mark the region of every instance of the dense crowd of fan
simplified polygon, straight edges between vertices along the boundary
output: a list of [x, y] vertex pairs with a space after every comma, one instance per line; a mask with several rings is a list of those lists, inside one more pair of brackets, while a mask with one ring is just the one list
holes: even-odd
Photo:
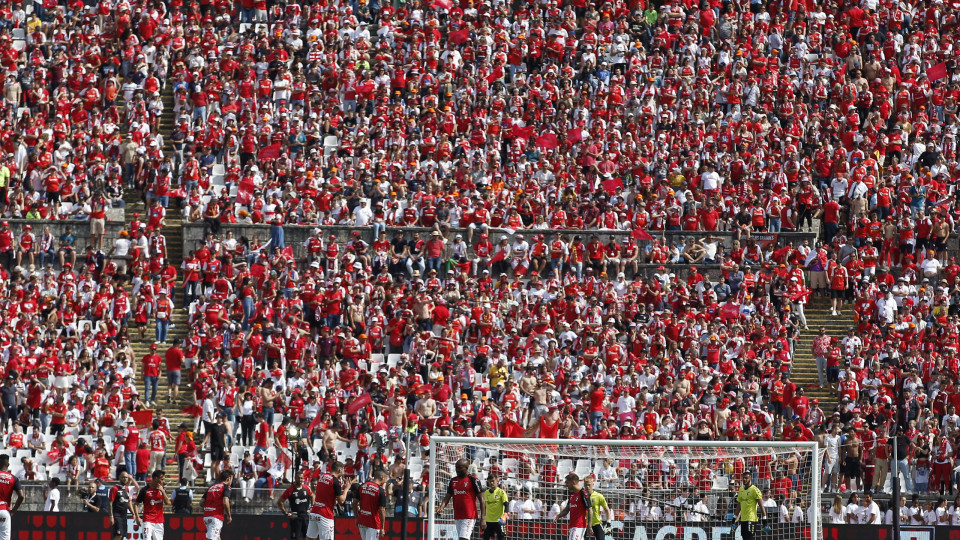
[[[198, 421], [177, 428], [175, 451], [181, 474], [200, 475], [235, 466], [245, 499], [300, 464], [307, 447], [290, 429], [295, 427], [329, 459], [350, 442], [356, 476], [380, 465], [401, 474], [404, 444], [425, 448], [431, 435], [820, 441], [827, 448], [824, 483], [827, 490], [886, 490], [894, 443], [908, 492], [951, 492], [957, 486], [960, 271], [954, 253], [959, 75], [952, 62], [958, 6], [942, 2], [595, 2], [346, 2], [123, 2], [15, 5], [0, 8], [5, 74], [0, 139], [0, 214], [38, 220], [16, 232], [0, 222], [1, 409], [5, 447], [30, 450], [19, 471], [28, 480], [57, 474], [69, 484], [114, 477], [118, 466], [141, 476], [166, 463], [166, 439], [176, 436], [158, 410], [160, 379], [167, 379], [169, 401], [180, 402], [181, 381]], [[837, 402], [810, 401], [790, 376], [799, 333], [808, 330], [803, 306], [816, 296], [830, 296], [833, 315], [854, 321], [846, 337], [820, 331], [813, 344], [821, 386], [830, 388]], [[169, 205], [180, 206], [187, 221], [205, 224], [205, 241], [185, 247], [184, 261], [168, 260], [163, 227]], [[112, 244], [103, 246], [105, 212], [124, 205], [124, 190], [136, 190], [147, 205]], [[89, 248], [77, 254], [75, 233], [54, 234], [40, 220], [89, 220]], [[167, 339], [172, 313], [188, 311], [189, 334], [181, 344]], [[316, 227], [303, 246], [287, 246], [283, 227], [292, 223]], [[173, 86], [174, 133], [160, 134], [164, 89]], [[262, 237], [233, 236], [232, 223], [269, 225]], [[157, 350], [136, 359], [128, 340], [151, 338]], [[818, 241], [781, 241], [777, 233], [813, 230]], [[331, 233], [333, 224], [357, 228], [346, 242]], [[638, 486], [664, 480], [636, 474]]]

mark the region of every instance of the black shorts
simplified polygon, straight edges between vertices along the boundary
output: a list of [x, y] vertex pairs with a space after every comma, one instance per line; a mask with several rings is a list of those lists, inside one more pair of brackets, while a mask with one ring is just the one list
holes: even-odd
[[114, 524], [112, 528], [113, 536], [116, 537], [126, 538], [128, 534], [128, 520], [126, 515], [122, 516], [114, 515]]
[[740, 533], [743, 540], [754, 540], [757, 526], [757, 522], [753, 521], [747, 521], [745, 522], [740, 522]]
[[60, 203], [60, 195], [59, 191], [46, 191], [46, 198], [47, 202], [54, 203]]
[[596, 540], [605, 540], [605, 533], [604, 528], [602, 524], [596, 524], [591, 527], [593, 535]]
[[490, 540], [495, 537], [499, 540], [505, 540], [505, 534], [501, 524], [498, 520], [497, 522], [486, 522], [482, 535], [482, 540]]
[[307, 538], [307, 533], [309, 522], [309, 516], [299, 516], [294, 518], [290, 519], [290, 538], [295, 540], [298, 539]]
[[830, 294], [831, 298], [838, 298], [843, 299], [846, 295], [846, 289], [835, 289], [831, 288], [830, 290]]
[[211, 446], [210, 452], [212, 461], [224, 461], [226, 454], [224, 448], [216, 446]]
[[859, 457], [850, 457], [848, 456], [845, 461], [844, 472], [848, 478], [860, 478], [861, 474], [861, 465]]

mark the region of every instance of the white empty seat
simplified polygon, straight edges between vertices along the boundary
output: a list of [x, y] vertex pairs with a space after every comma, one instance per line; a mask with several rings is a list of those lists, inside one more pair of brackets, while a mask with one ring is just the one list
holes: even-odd
[[389, 354], [387, 357], [387, 364], [389, 368], [396, 368], [401, 358], [401, 354]]
[[26, 36], [25, 29], [21, 28], [13, 28], [12, 31], [12, 38], [15, 40], [25, 40]]
[[593, 465], [591, 461], [587, 459], [581, 459], [576, 461], [575, 473], [581, 477], [584, 477], [592, 473]]
[[502, 461], [502, 468], [505, 475], [508, 476], [515, 475], [518, 470], [518, 460], [513, 458], [507, 458]]

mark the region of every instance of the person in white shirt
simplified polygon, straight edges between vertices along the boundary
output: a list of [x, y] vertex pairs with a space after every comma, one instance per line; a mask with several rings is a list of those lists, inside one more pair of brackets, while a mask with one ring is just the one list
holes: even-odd
[[707, 170], [701, 176], [701, 185], [705, 191], [714, 191], [719, 190], [723, 183], [723, 179], [716, 170], [716, 165], [712, 162], [707, 164]]
[[834, 489], [837, 483], [839, 470], [839, 451], [841, 439], [839, 424], [835, 423], [831, 430], [831, 432], [824, 437], [824, 444], [826, 448], [824, 459], [822, 484], [828, 489]]
[[693, 507], [692, 512], [689, 512], [689, 521], [699, 522], [708, 520], [711, 514], [710, 510], [706, 503], [706, 493], [700, 492], [699, 499]]
[[804, 513], [802, 508], [799, 503], [800, 499], [787, 498], [780, 507], [779, 512], [779, 521], [782, 523], [802, 523], [804, 518]]
[[48, 492], [44, 506], [44, 512], [59, 512], [60, 492], [58, 488], [60, 481], [58, 478], [52, 478], [49, 483], [50, 488]]
[[945, 433], [949, 433], [954, 430], [960, 429], [960, 415], [956, 414], [956, 406], [952, 404], [947, 406], [947, 414], [942, 417], [941, 426]]
[[880, 525], [881, 521], [881, 515], [879, 506], [873, 499], [872, 495], [868, 493], [862, 498], [862, 508], [860, 516], [860, 524]]
[[[913, 510], [906, 506], [906, 498], [901, 496], [899, 505], [900, 509], [900, 519], [902, 524], [909, 524], [910, 518], [912, 514]], [[893, 525], [893, 504], [892, 501], [887, 505], [884, 515], [884, 524], [889, 525]]]
[[353, 209], [353, 213], [356, 226], [361, 227], [369, 225], [373, 218], [373, 213], [370, 209], [367, 200], [361, 199], [359, 205]]
[[834, 495], [833, 502], [828, 511], [828, 516], [829, 524], [845, 524], [846, 522], [845, 517], [846, 509], [842, 502], [842, 497], [839, 495]]
[[508, 506], [508, 510], [510, 514], [521, 519], [524, 515], [523, 509], [524, 501], [520, 492], [517, 492], [515, 496], [511, 500]]
[[770, 516], [777, 515], [779, 505], [769, 490], [765, 490], [763, 494], [762, 505]]
[[940, 521], [938, 513], [938, 509], [934, 508], [934, 504], [931, 500], [926, 503], [926, 508], [923, 514], [923, 520], [924, 524], [931, 526], [937, 525]]
[[556, 516], [560, 513], [561, 509], [559, 502], [555, 502], [551, 505], [550, 509], [547, 513], [546, 519], [549, 521], [553, 520]]
[[948, 511], [949, 519], [949, 525], [954, 526], [960, 525], [960, 494], [955, 499], [953, 505], [949, 507]]
[[540, 513], [534, 500], [531, 493], [528, 496], [526, 500], [521, 503], [521, 518], [531, 520], [536, 519], [540, 519]]
[[862, 512], [862, 507], [860, 503], [860, 496], [856, 493], [852, 493], [849, 498], [846, 510], [845, 518], [848, 524], [860, 524], [860, 516]]

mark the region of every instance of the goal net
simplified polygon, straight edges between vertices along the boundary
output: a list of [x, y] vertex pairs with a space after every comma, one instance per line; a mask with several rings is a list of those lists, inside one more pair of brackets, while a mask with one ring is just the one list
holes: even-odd
[[[748, 475], [763, 494], [767, 516], [751, 526], [756, 539], [822, 539], [819, 472], [823, 454], [815, 443], [682, 441], [559, 440], [437, 437], [431, 439], [429, 460], [428, 540], [455, 540], [461, 537], [451, 503], [439, 511], [456, 473], [456, 462], [463, 460], [483, 491], [488, 489], [491, 476], [496, 476], [509, 501], [500, 520], [507, 539], [568, 540], [569, 516], [553, 521], [568, 503], [571, 493], [567, 480], [572, 475], [604, 497], [609, 509], [598, 512], [606, 540], [655, 540], [679, 538], [686, 540], [741, 539], [742, 526], [735, 524], [737, 493]], [[471, 540], [482, 538], [486, 518], [480, 515], [470, 533]], [[586, 538], [594, 536], [587, 525]]]

